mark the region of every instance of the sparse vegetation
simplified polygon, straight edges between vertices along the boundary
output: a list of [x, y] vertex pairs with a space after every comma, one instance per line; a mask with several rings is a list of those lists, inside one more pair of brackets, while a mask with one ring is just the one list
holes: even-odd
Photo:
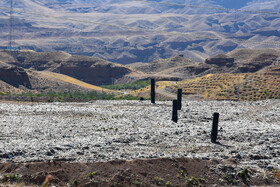
[[9, 93], [5, 93], [0, 91], [0, 96], [9, 95]]
[[226, 173], [223, 177], [227, 183], [227, 184], [231, 184], [234, 185], [238, 183], [237, 180], [236, 180], [234, 175], [232, 174], [230, 174]]
[[92, 177], [97, 174], [97, 171], [92, 172], [88, 173], [88, 175], [86, 175], [90, 178], [94, 178]]
[[171, 186], [171, 182], [169, 181], [167, 181], [165, 185], [166, 186], [170, 187]]
[[134, 182], [135, 185], [140, 185], [142, 183], [140, 181], [136, 180]]
[[158, 177], [154, 177], [154, 179], [157, 185], [164, 185], [165, 184], [165, 180], [162, 178]]
[[248, 169], [246, 168], [240, 173], [240, 177], [243, 179], [245, 179], [248, 174]]
[[15, 174], [11, 174], [7, 175], [9, 174], [4, 174], [3, 177], [3, 181], [12, 183], [16, 182], [16, 183], [20, 182], [21, 175], [17, 173]]
[[49, 102], [57, 101], [62, 102], [66, 101], [67, 99], [80, 100], [128, 100], [138, 100], [141, 98], [137, 96], [128, 95], [130, 94], [122, 95], [109, 94], [105, 92], [90, 91], [92, 92], [60, 92], [62, 93], [58, 92], [38, 93], [23, 93], [15, 95], [14, 95], [10, 93], [2, 93], [2, 95], [12, 96], [19, 97], [25, 97], [30, 98], [31, 101], [35, 100], [35, 98], [47, 98], [46, 100]]
[[184, 183], [187, 185], [202, 186], [202, 183], [205, 183], [205, 179], [201, 177], [197, 178], [194, 176], [188, 177], [187, 175], [187, 171], [185, 169], [181, 169], [180, 171], [181, 172], [177, 174], [177, 178], [181, 178], [181, 176], [184, 180]]
[[138, 80], [140, 81], [130, 82], [132, 83], [121, 84], [109, 85], [101, 86], [101, 87], [113, 90], [137, 90], [143, 88], [144, 88], [150, 85], [150, 81], [146, 80]]

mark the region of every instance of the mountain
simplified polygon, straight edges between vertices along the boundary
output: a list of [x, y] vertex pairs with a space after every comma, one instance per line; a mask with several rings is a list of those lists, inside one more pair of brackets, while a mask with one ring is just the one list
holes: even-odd
[[[192, 60], [202, 62], [207, 58], [217, 54], [230, 52], [235, 49], [246, 48], [256, 49], [261, 48], [278, 48], [280, 44], [279, 15], [273, 13], [279, 10], [280, 2], [273, 0], [214, 0], [160, 0], [149, 2], [143, 2], [132, 0], [106, 0], [102, 1], [76, 0], [66, 0], [62, 1], [54, 0], [23, 0], [14, 2], [14, 20], [13, 37], [15, 41], [14, 46], [18, 47], [23, 50], [33, 50], [39, 52], [64, 51], [73, 55], [83, 55], [97, 57], [109, 61], [125, 64], [136, 62], [149, 62], [159, 59], [170, 58], [182, 54]], [[8, 18], [9, 12], [9, 1], [0, 1], [0, 40], [1, 44], [0, 48], [5, 49], [8, 43], [9, 22]], [[267, 11], [271, 13], [228, 11], [222, 9], [227, 8], [242, 10]], [[192, 6], [178, 6], [183, 4]]]

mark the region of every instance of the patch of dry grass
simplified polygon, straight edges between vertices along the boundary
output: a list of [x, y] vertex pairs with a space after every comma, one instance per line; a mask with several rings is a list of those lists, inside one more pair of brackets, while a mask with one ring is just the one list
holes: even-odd
[[[151, 86], [147, 86], [147, 87], [136, 90], [129, 93], [130, 95], [142, 97], [146, 98], [150, 98], [150, 92]], [[170, 86], [174, 83], [170, 81], [156, 81], [156, 89], [163, 89], [167, 87], [168, 86]], [[158, 95], [157, 98], [159, 98]]]
[[37, 72], [39, 73], [45, 77], [47, 78], [51, 78], [58, 79], [65, 82], [80, 86], [85, 88], [94, 90], [95, 91], [103, 91], [109, 93], [120, 93], [117, 91], [115, 91], [103, 88], [86, 83], [71, 77], [66, 75], [55, 73], [47, 71], [40, 71], [42, 72]]
[[277, 171], [275, 175], [277, 180], [280, 182], [280, 171]]

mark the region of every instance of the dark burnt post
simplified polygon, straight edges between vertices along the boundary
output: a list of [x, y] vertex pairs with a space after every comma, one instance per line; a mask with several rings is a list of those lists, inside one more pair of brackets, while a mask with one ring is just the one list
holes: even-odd
[[172, 121], [176, 123], [178, 122], [178, 111], [177, 113], [178, 109], [178, 101], [177, 100], [173, 100], [173, 104], [172, 117]]
[[213, 120], [211, 135], [211, 141], [212, 143], [216, 143], [218, 130], [219, 115], [219, 113], [214, 113]]
[[182, 109], [182, 89], [178, 89], [177, 95], [178, 107], [177, 105], [179, 111], [180, 110]]
[[155, 79], [151, 79], [151, 103], [155, 104]]

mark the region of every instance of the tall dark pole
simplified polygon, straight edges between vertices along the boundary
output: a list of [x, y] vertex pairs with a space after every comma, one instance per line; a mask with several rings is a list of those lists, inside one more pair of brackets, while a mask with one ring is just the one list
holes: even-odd
[[219, 115], [219, 113], [214, 113], [213, 120], [211, 135], [211, 141], [212, 143], [216, 143], [218, 130]]
[[151, 103], [154, 103], [155, 105], [155, 79], [151, 79]]
[[177, 96], [178, 106], [178, 110], [181, 110], [182, 108], [182, 89], [178, 89]]
[[173, 104], [172, 115], [172, 122], [173, 120], [176, 124], [178, 121], [178, 101], [177, 100], [173, 100]]

